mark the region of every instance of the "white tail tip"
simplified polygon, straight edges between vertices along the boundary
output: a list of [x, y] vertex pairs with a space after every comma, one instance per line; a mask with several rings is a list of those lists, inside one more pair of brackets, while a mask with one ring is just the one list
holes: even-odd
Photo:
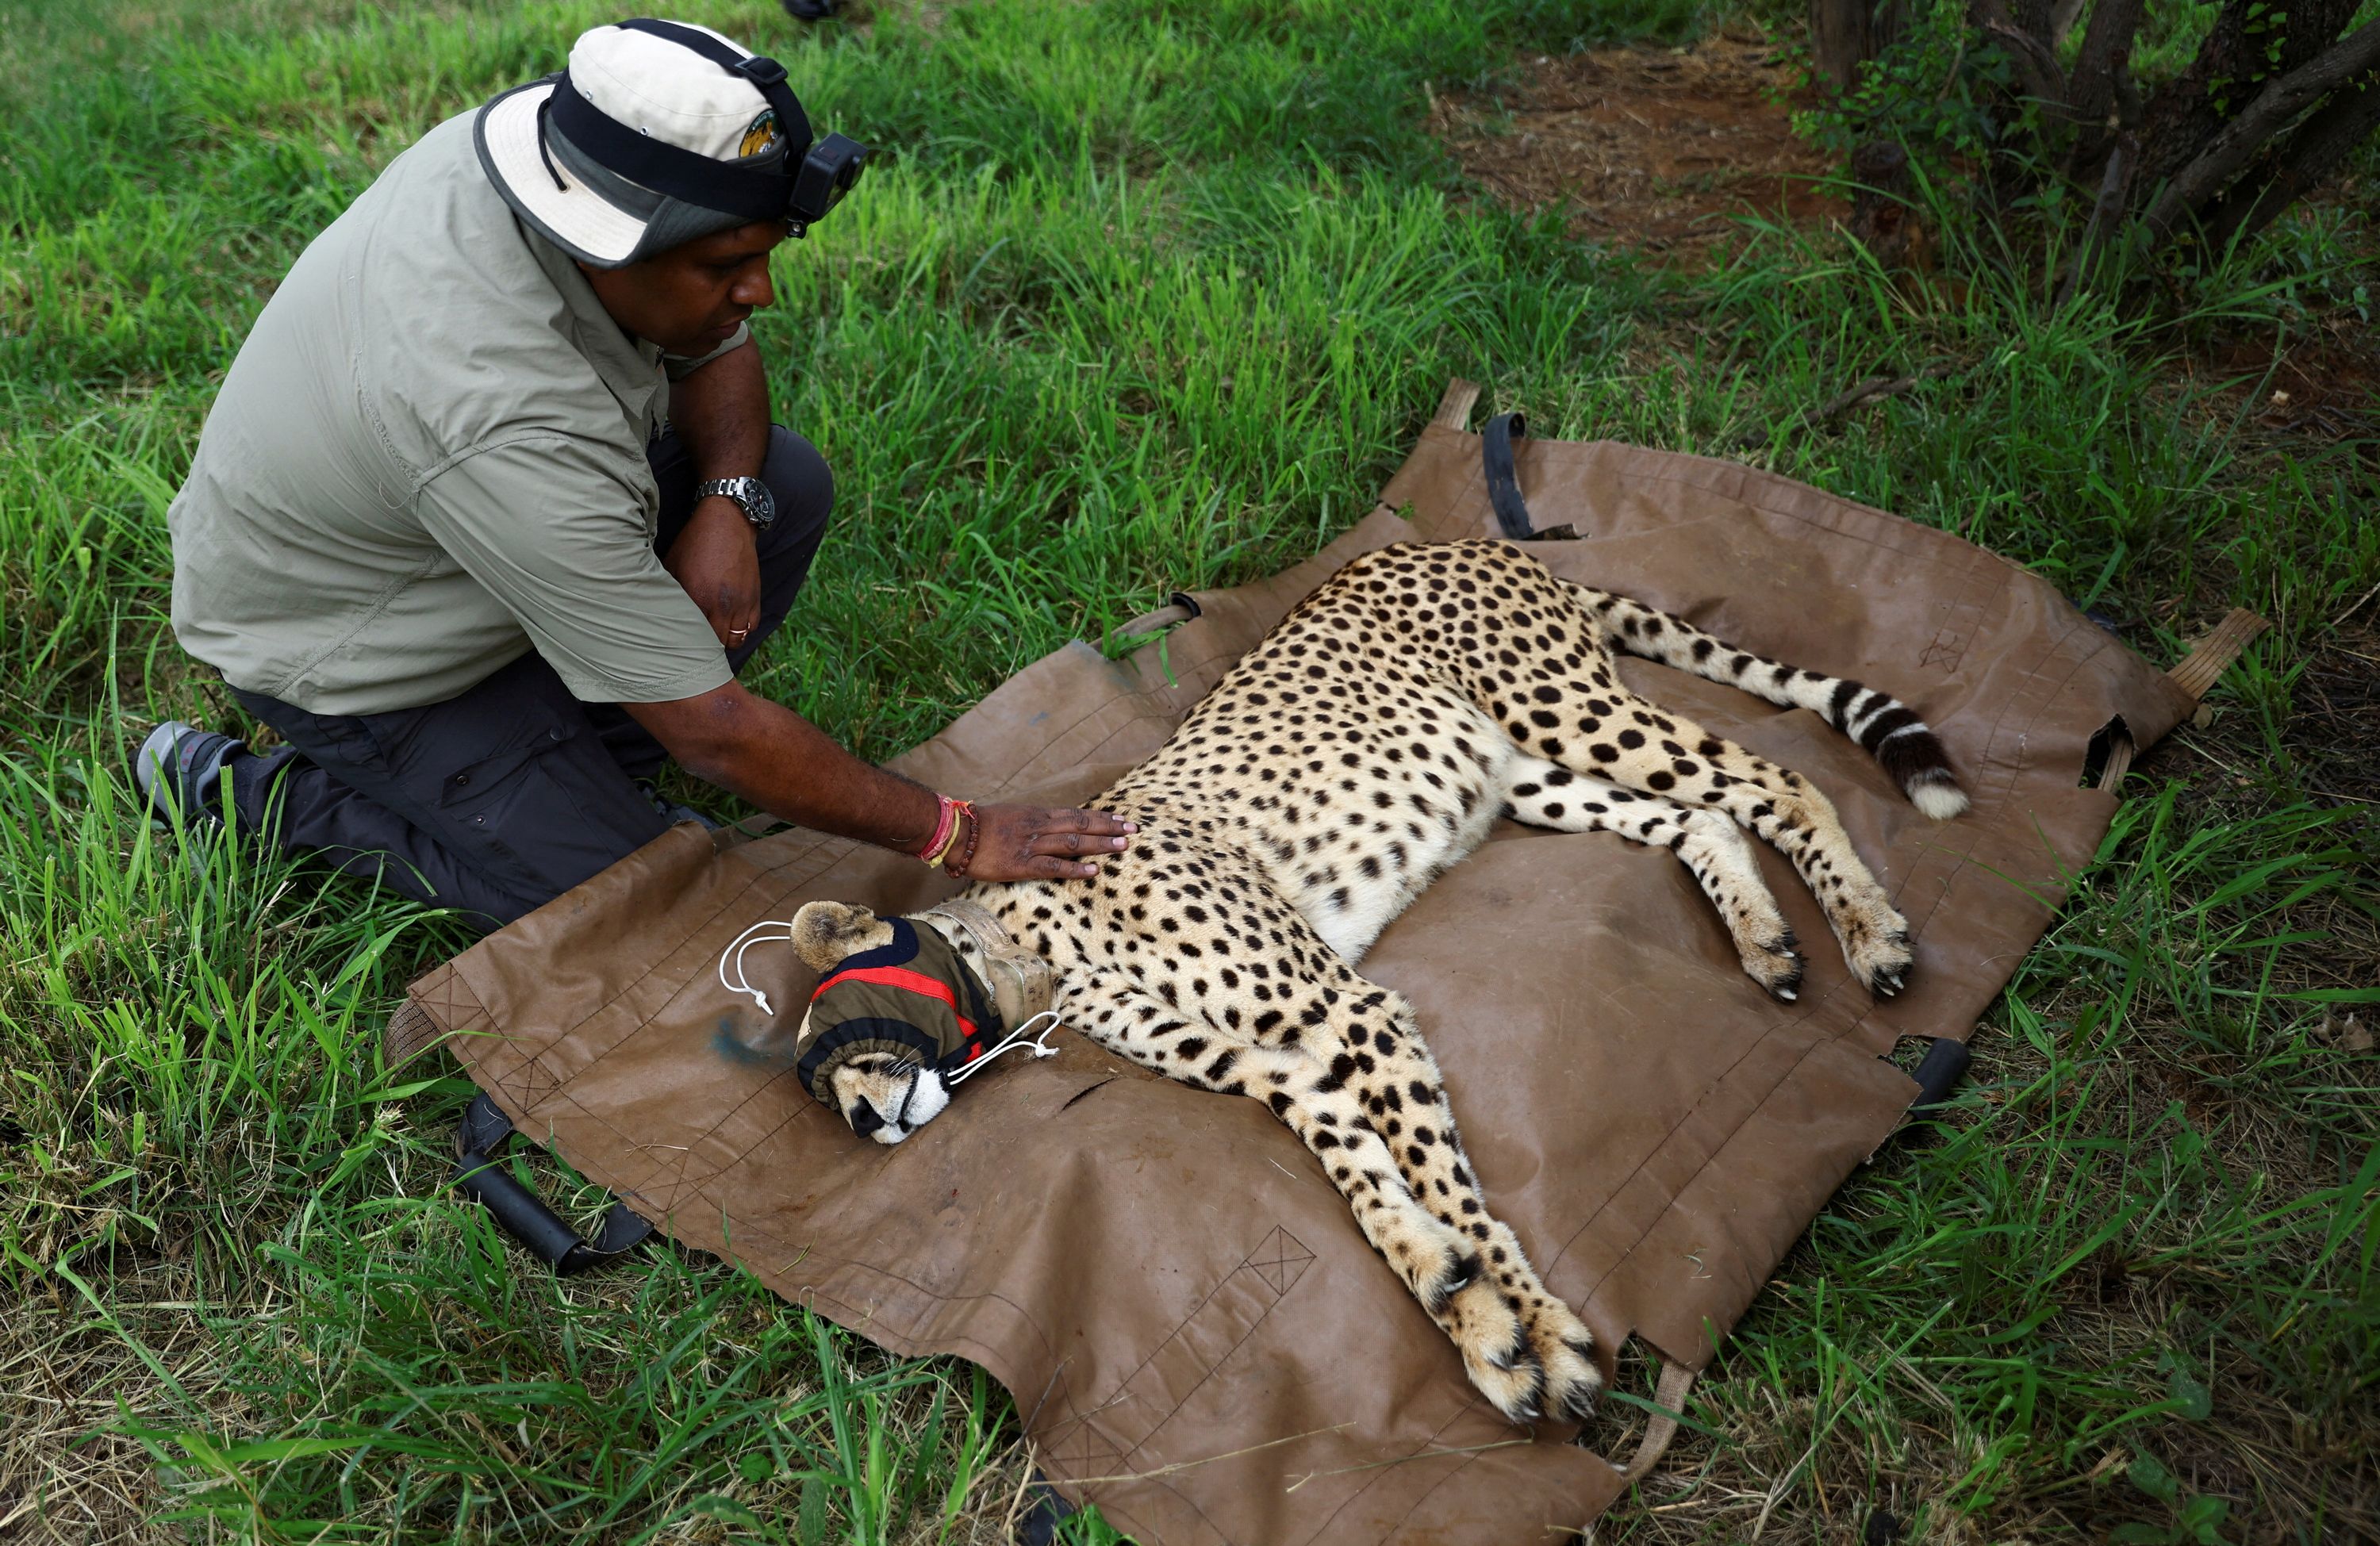
[[1910, 800], [1923, 815], [1936, 820], [1949, 820], [1964, 813], [1971, 807], [1970, 796], [1954, 783], [1944, 781], [1927, 781], [1915, 784], [1907, 791]]

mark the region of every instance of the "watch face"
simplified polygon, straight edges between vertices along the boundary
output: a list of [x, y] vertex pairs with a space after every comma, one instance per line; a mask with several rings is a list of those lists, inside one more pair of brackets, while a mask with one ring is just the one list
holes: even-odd
[[698, 486], [698, 494], [702, 496], [723, 495], [735, 501], [751, 525], [764, 530], [772, 525], [775, 514], [772, 497], [766, 484], [760, 478], [746, 477], [714, 481]]
[[757, 525], [764, 528], [772, 524], [775, 513], [772, 496], [765, 482], [753, 477], [738, 480], [748, 517]]

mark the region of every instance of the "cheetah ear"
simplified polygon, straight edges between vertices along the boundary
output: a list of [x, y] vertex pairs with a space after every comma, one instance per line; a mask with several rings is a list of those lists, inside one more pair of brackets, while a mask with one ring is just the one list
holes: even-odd
[[892, 928], [866, 907], [820, 900], [805, 905], [795, 913], [792, 925], [792, 939], [797, 954], [813, 970], [823, 973], [852, 954], [892, 942]]

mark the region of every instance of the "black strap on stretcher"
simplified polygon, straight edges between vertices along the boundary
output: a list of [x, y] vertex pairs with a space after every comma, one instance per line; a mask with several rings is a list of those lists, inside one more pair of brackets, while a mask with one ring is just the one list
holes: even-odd
[[[1575, 525], [1566, 524], [1539, 531], [1535, 526], [1518, 484], [1514, 441], [1527, 438], [1526, 420], [1522, 414], [1515, 412], [1491, 417], [1482, 430], [1483, 472], [1489, 501], [1503, 537], [1513, 541], [1577, 539]], [[1911, 1077], [1921, 1088], [1907, 1111], [1911, 1119], [1926, 1118], [1946, 1103], [1972, 1060], [1968, 1047], [1961, 1041], [1935, 1037]]]
[[480, 1093], [467, 1110], [456, 1134], [457, 1167], [449, 1182], [485, 1205], [504, 1229], [560, 1274], [571, 1274], [617, 1258], [650, 1237], [654, 1226], [616, 1200], [604, 1214], [594, 1241], [586, 1240], [497, 1160], [515, 1131], [512, 1122], [486, 1093]]
[[1519, 488], [1513, 442], [1527, 436], [1525, 417], [1517, 411], [1491, 417], [1482, 431], [1483, 468], [1489, 500], [1503, 537], [1512, 541], [1575, 540], [1581, 536], [1573, 525], [1568, 523], [1541, 530], [1536, 529]]
[[1971, 1063], [1971, 1053], [1966, 1044], [1950, 1038], [1932, 1038], [1930, 1046], [1910, 1076], [1921, 1087], [1918, 1094], [1911, 1103], [1907, 1115], [1912, 1120], [1930, 1117], [1946, 1103]]
[[1527, 541], [1536, 532], [1517, 482], [1513, 440], [1526, 437], [1526, 419], [1517, 412], [1493, 416], [1482, 431], [1484, 474], [1489, 499], [1502, 534], [1512, 541]]

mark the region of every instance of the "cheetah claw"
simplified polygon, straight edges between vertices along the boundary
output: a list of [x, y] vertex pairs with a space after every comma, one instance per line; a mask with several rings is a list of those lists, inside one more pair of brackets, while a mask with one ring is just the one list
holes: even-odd
[[1536, 1358], [1545, 1373], [1545, 1406], [1568, 1417], [1583, 1417], [1591, 1409], [1602, 1384], [1600, 1371], [1593, 1359], [1593, 1334], [1563, 1302], [1549, 1297], [1532, 1305], [1527, 1312], [1529, 1340]]
[[1594, 1368], [1589, 1348], [1572, 1347], [1572, 1351], [1588, 1366], [1583, 1376], [1570, 1383], [1564, 1392], [1560, 1405], [1565, 1415], [1575, 1419], [1584, 1419], [1591, 1416], [1601, 1391], [1602, 1380], [1599, 1371]]
[[1754, 943], [1738, 938], [1739, 960], [1746, 974], [1774, 997], [1790, 1003], [1796, 996], [1804, 976], [1805, 963], [1796, 948], [1797, 943], [1790, 928], [1769, 940]]
[[1545, 1383], [1544, 1372], [1532, 1355], [1524, 1354], [1518, 1358], [1511, 1369], [1500, 1371], [1473, 1367], [1469, 1371], [1475, 1387], [1510, 1421], [1524, 1425], [1543, 1416], [1541, 1399]]

